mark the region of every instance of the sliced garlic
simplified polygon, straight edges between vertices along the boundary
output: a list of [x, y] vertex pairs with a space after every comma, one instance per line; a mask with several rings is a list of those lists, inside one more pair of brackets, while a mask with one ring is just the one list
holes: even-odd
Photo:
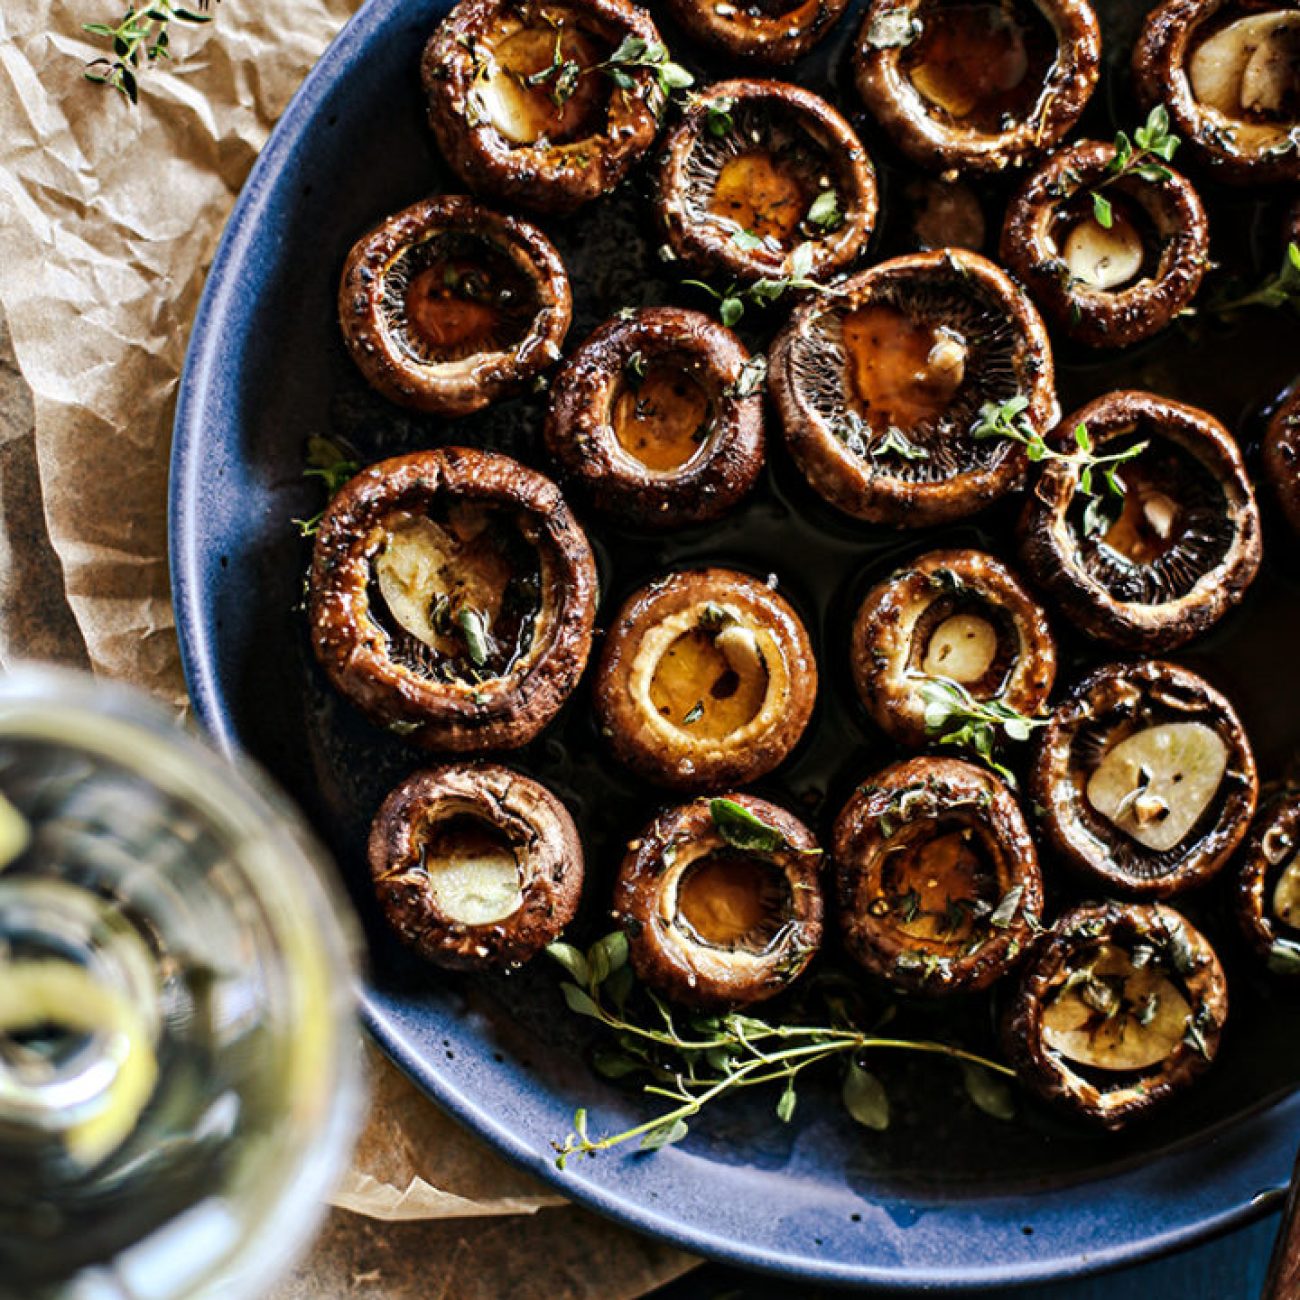
[[744, 681], [749, 680], [760, 674], [766, 674], [766, 668], [758, 641], [753, 631], [742, 626], [733, 624], [720, 631], [715, 638], [715, 644], [726, 660], [729, 667]]
[[457, 548], [457, 542], [427, 517], [410, 516], [391, 525], [385, 548], [376, 559], [374, 569], [381, 594], [394, 620], [408, 633], [430, 647], [439, 648], [443, 640], [431, 622], [433, 605], [439, 597], [447, 595], [449, 586], [446, 569]]
[[1167, 723], [1146, 728], [1117, 743], [1105, 756], [1087, 783], [1087, 798], [1095, 810], [1143, 846], [1155, 852], [1163, 852], [1178, 845], [1201, 817], [1220, 787], [1228, 762], [1228, 748], [1217, 732], [1202, 723]]
[[1141, 270], [1144, 258], [1144, 249], [1141, 235], [1133, 224], [1118, 212], [1114, 212], [1112, 225], [1108, 230], [1091, 216], [1079, 222], [1071, 229], [1066, 241], [1064, 255], [1071, 277], [1089, 287], [1103, 291], [1117, 288], [1134, 279]]
[[[1135, 968], [1129, 954], [1115, 945], [1101, 944], [1092, 967], [1093, 991], [1090, 997], [1087, 981], [1061, 992], [1045, 1008], [1042, 1021], [1044, 1045], [1073, 1062], [1093, 1068], [1117, 1072], [1147, 1069], [1166, 1059], [1182, 1041], [1192, 1013], [1184, 994], [1159, 970], [1148, 966]], [[1105, 999], [1114, 997], [1114, 1014], [1106, 1015]]]
[[514, 855], [506, 846], [485, 847], [453, 847], [425, 863], [430, 885], [440, 911], [451, 920], [467, 925], [486, 925], [501, 921], [514, 914], [522, 904], [523, 898], [518, 865]]
[[1276, 11], [1239, 18], [1208, 38], [1194, 52], [1188, 70], [1193, 92], [1199, 102], [1231, 118], [1239, 118], [1243, 112], [1278, 113], [1295, 94], [1297, 46], [1300, 42], [1300, 11]]
[[1273, 913], [1283, 924], [1295, 929], [1300, 929], [1300, 855], [1296, 855], [1282, 872], [1275, 886], [1273, 896]]
[[996, 629], [985, 619], [969, 613], [957, 613], [940, 623], [930, 638], [922, 665], [923, 672], [932, 677], [943, 677], [962, 683], [970, 683], [982, 679], [994, 661], [999, 646]]
[[958, 332], [946, 327], [940, 327], [933, 332], [934, 341], [926, 360], [928, 381], [950, 392], [956, 391], [964, 380], [968, 350], [965, 340]]

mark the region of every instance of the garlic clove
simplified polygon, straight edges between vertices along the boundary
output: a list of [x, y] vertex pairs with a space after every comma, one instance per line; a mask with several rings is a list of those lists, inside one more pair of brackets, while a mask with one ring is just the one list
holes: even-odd
[[1112, 225], [1108, 230], [1091, 216], [1075, 224], [1066, 240], [1064, 257], [1071, 276], [1085, 286], [1103, 291], [1115, 289], [1134, 279], [1142, 269], [1144, 250], [1142, 238], [1135, 226], [1119, 212], [1115, 212]]
[[1295, 42], [1300, 36], [1300, 14], [1285, 10], [1243, 17], [1214, 33], [1197, 48], [1188, 65], [1188, 74], [1196, 100], [1230, 118], [1239, 119], [1244, 111], [1276, 112], [1295, 86]]
[[440, 911], [450, 920], [466, 925], [486, 925], [502, 921], [516, 912], [523, 901], [518, 865], [513, 853], [506, 847], [464, 847], [451, 848], [436, 860], [426, 862], [430, 885]]
[[403, 518], [390, 526], [386, 544], [374, 563], [375, 576], [382, 596], [393, 619], [409, 634], [430, 647], [439, 648], [443, 640], [432, 624], [432, 608], [437, 599], [448, 594], [446, 567], [457, 548], [455, 540], [429, 518], [412, 516]]
[[923, 672], [932, 677], [944, 677], [963, 684], [977, 681], [984, 677], [993, 663], [998, 651], [998, 636], [994, 626], [986, 619], [970, 613], [957, 613], [942, 621], [930, 637], [922, 664]]

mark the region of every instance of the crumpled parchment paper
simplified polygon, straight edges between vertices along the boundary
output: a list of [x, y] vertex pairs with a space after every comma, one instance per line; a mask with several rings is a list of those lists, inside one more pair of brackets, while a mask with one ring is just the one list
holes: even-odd
[[[81, 30], [83, 22], [119, 22], [125, 0], [24, 0], [0, 6], [0, 294], [19, 367], [32, 392], [32, 456], [0, 458], [5, 494], [22, 493], [28, 511], [0, 511], [0, 565], [6, 612], [20, 607], [24, 624], [0, 637], [0, 659], [79, 641], [95, 671], [135, 683], [182, 708], [185, 696], [172, 620], [167, 574], [166, 489], [173, 408], [189, 327], [224, 221], [255, 157], [301, 79], [353, 10], [356, 0], [225, 0], [206, 27], [173, 26], [173, 60], [143, 72], [139, 106], [83, 79], [84, 64], [105, 51]], [[493, 1155], [422, 1098], [391, 1066], [375, 1059], [373, 1110], [337, 1204], [380, 1220], [429, 1220], [419, 1240], [429, 1287], [399, 1290], [396, 1271], [375, 1268], [375, 1294], [460, 1297], [631, 1297], [650, 1289], [689, 1266], [687, 1257], [635, 1237], [576, 1209]], [[63, 600], [20, 603], [23, 575], [61, 573]], [[45, 536], [11, 533], [11, 521], [43, 504]], [[316, 1276], [306, 1294], [335, 1295], [334, 1283]], [[357, 1294], [356, 1279], [336, 1278], [337, 1293]]]

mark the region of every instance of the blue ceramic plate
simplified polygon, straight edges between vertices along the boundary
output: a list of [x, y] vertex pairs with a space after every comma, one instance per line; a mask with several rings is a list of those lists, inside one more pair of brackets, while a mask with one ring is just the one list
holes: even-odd
[[[344, 353], [335, 321], [336, 280], [350, 243], [379, 218], [448, 183], [423, 122], [416, 67], [422, 43], [447, 6], [439, 0], [369, 0], [310, 75], [265, 148], [232, 215], [198, 314], [179, 401], [171, 482], [171, 540], [175, 603], [188, 681], [200, 720], [226, 749], [252, 752], [302, 803], [338, 856], [370, 938], [372, 968], [363, 1013], [378, 1042], [428, 1094], [515, 1162], [593, 1208], [694, 1251], [806, 1279], [912, 1288], [993, 1286], [1079, 1274], [1175, 1248], [1252, 1218], [1288, 1175], [1300, 1114], [1291, 1086], [1300, 1075], [1300, 1024], [1248, 970], [1233, 970], [1235, 1006], [1221, 1063], [1187, 1100], [1124, 1140], [1085, 1134], [1028, 1105], [1010, 1125], [978, 1113], [947, 1064], [878, 1066], [893, 1091], [895, 1122], [883, 1136], [854, 1127], [839, 1108], [834, 1077], [808, 1087], [792, 1125], [775, 1121], [772, 1096], [741, 1099], [698, 1123], [686, 1143], [649, 1157], [619, 1152], [556, 1171], [549, 1143], [567, 1134], [575, 1106], [589, 1109], [593, 1130], [625, 1128], [652, 1114], [639, 1094], [602, 1083], [587, 1066], [585, 1024], [566, 1014], [545, 961], [516, 978], [451, 979], [421, 966], [399, 950], [373, 911], [363, 862], [366, 823], [386, 791], [419, 761], [397, 738], [375, 732], [326, 689], [311, 659], [299, 606], [308, 551], [290, 521], [319, 509], [318, 491], [301, 477], [305, 439], [315, 432], [347, 437], [367, 459], [451, 441], [494, 446], [540, 466], [537, 436], [544, 398], [521, 399], [451, 426], [401, 413], [367, 391]], [[673, 564], [704, 557], [779, 576], [817, 640], [825, 681], [813, 739], [762, 792], [802, 808], [823, 828], [853, 784], [890, 756], [857, 708], [841, 658], [854, 597], [910, 547], [998, 539], [969, 528], [902, 540], [830, 515], [777, 452], [762, 489], [733, 519], [664, 542], [593, 528], [608, 613], [630, 588]], [[654, 809], [654, 795], [611, 769], [596, 740], [582, 690], [549, 733], [512, 760], [554, 786], [574, 810], [587, 842], [591, 875], [581, 933], [594, 934], [618, 847]], [[590, 210], [547, 226], [572, 269], [578, 305], [573, 341], [621, 306], [685, 295], [663, 277], [637, 182]], [[1266, 772], [1277, 770], [1296, 736], [1296, 721], [1259, 689], [1288, 670], [1278, 621], [1297, 618], [1294, 582], [1270, 572], [1225, 627], [1187, 659], [1213, 674], [1242, 707]], [[1233, 343], [1180, 336], [1160, 350], [1103, 363], [1061, 355], [1065, 404], [1158, 370], [1165, 392], [1209, 405], [1230, 422], [1290, 376], [1281, 341], [1234, 366], [1197, 364], [1198, 348], [1227, 357]], [[853, 107], [838, 87], [849, 23], [797, 77]], [[987, 1041], [991, 1007], [983, 1002], [958, 1009], [966, 1041]], [[1112, 134], [1119, 93], [1098, 97], [1096, 132]], [[946, 1013], [912, 1012], [922, 1032], [947, 1033]], [[907, 179], [886, 172], [886, 204]]]

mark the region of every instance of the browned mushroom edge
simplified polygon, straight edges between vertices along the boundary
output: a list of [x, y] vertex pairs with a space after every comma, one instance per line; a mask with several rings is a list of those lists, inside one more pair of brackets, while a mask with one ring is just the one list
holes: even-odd
[[427, 960], [449, 969], [474, 970], [518, 968], [556, 939], [575, 914], [581, 895], [584, 871], [582, 845], [571, 818], [562, 803], [541, 784], [505, 767], [492, 764], [458, 764], [415, 772], [390, 793], [373, 821], [369, 842], [370, 869], [381, 907], [397, 935]]
[[848, 0], [743, 0], [723, 4], [716, 0], [667, 0], [666, 7], [669, 14], [695, 39], [737, 60], [747, 60], [776, 67], [785, 66], [807, 53], [829, 34], [846, 8]]
[[787, 987], [803, 972], [821, 943], [823, 906], [819, 878], [821, 858], [815, 837], [799, 819], [777, 806], [741, 793], [725, 796], [780, 836], [781, 845], [768, 851], [735, 847], [721, 832], [711, 812], [711, 799], [700, 799], [660, 814], [627, 849], [614, 886], [614, 920], [628, 935], [631, 962], [638, 978], [673, 1001], [699, 1007], [742, 1006], [768, 999]]
[[1162, 905], [1107, 902], [1076, 907], [1061, 917], [1039, 941], [1003, 1024], [1003, 1045], [1022, 1082], [1055, 1105], [1113, 1131], [1165, 1101], [1205, 1071], [1215, 1057], [1228, 1010], [1228, 986], [1217, 957], [1205, 937], [1174, 909]]
[[1270, 486], [1291, 528], [1300, 535], [1300, 386], [1295, 386], [1271, 418], [1264, 438], [1262, 456], [1266, 476]]
[[[1192, 302], [1210, 262], [1207, 215], [1192, 184], [1171, 169], [1164, 181], [1147, 180], [1132, 172], [1109, 182], [1107, 169], [1116, 156], [1113, 144], [1085, 140], [1058, 152], [1031, 175], [1008, 207], [1001, 238], [1001, 260], [1018, 276], [1043, 311], [1073, 338], [1093, 348], [1130, 345], [1161, 331]], [[1111, 226], [1105, 228], [1095, 217], [1093, 198], [1102, 193], [1110, 207]]]
[[1300, 12], [1290, 3], [1280, 3], [1268, 9], [1227, 0], [1166, 0], [1148, 14], [1133, 53], [1134, 86], [1145, 109], [1163, 103], [1176, 132], [1196, 159], [1216, 178], [1233, 185], [1300, 180], [1300, 83], [1294, 70], [1300, 54]]
[[501, 215], [463, 196], [441, 196], [421, 201], [384, 220], [353, 246], [345, 264], [338, 295], [339, 318], [348, 352], [368, 382], [387, 398], [404, 406], [448, 416], [468, 414], [518, 390], [559, 359], [571, 318], [572, 302], [567, 273], [555, 248], [537, 228], [517, 218]]
[[1240, 854], [1235, 897], [1237, 918], [1251, 947], [1272, 973], [1294, 977], [1300, 975], [1300, 792], [1293, 789], [1280, 794], [1262, 806]]
[[843, 117], [819, 96], [792, 84], [766, 80], [734, 80], [716, 83], [694, 96], [665, 143], [658, 181], [657, 211], [670, 252], [701, 274], [720, 274], [747, 281], [793, 275], [795, 250], [800, 252], [799, 278], [822, 281], [850, 268], [864, 250], [878, 212], [875, 172], [867, 152]]
[[773, 344], [769, 360], [769, 385], [792, 456], [814, 489], [839, 510], [872, 522], [914, 527], [947, 522], [973, 514], [1022, 484], [1027, 463], [1021, 447], [1003, 438], [975, 438], [982, 405], [1024, 397], [1026, 422], [1041, 433], [1052, 428], [1059, 416], [1050, 346], [1045, 325], [1029, 298], [991, 261], [963, 249], [948, 249], [887, 260], [800, 304]]
[[810, 718], [817, 692], [817, 669], [807, 632], [789, 603], [770, 586], [745, 574], [720, 567], [674, 573], [641, 589], [627, 601], [611, 625], [594, 683], [594, 707], [599, 724], [617, 757], [645, 778], [677, 789], [701, 790], [749, 783], [778, 766], [798, 742]]
[[1060, 460], [1047, 463], [1026, 502], [1020, 530], [1021, 551], [1031, 576], [1086, 634], [1107, 644], [1150, 652], [1171, 649], [1203, 633], [1239, 602], [1258, 572], [1262, 551], [1260, 517], [1241, 452], [1228, 432], [1209, 412], [1141, 391], [1119, 391], [1099, 397], [1064, 420], [1051, 440], [1060, 446], [1074, 446], [1076, 427], [1085, 426], [1098, 453], [1109, 456], [1145, 441], [1147, 450], [1118, 468], [1122, 497], [1096, 482], [1093, 496], [1082, 490], [1078, 465]]
[[921, 685], [938, 677], [956, 681], [978, 700], [998, 702], [1027, 716], [1037, 715], [1049, 697], [1056, 673], [1056, 648], [1045, 613], [1004, 565], [988, 554], [972, 550], [943, 550], [926, 553], [875, 586], [861, 604], [853, 626], [851, 660], [856, 691], [877, 725], [902, 744], [919, 747], [928, 741]]
[[1146, 897], [1164, 898], [1203, 883], [1219, 871], [1246, 835], [1256, 804], [1258, 788], [1255, 762], [1243, 726], [1228, 700], [1199, 676], [1172, 663], [1154, 661], [1103, 666], [1084, 679], [1055, 711], [1042, 734], [1031, 772], [1030, 795], [1041, 812], [1041, 829], [1047, 846], [1067, 864], [1108, 888]]
[[867, 6], [854, 57], [855, 82], [861, 98], [899, 148], [916, 164], [947, 174], [995, 172], [1033, 162], [1061, 139], [1078, 119], [1098, 83], [1102, 40], [1097, 19], [1087, 0], [1018, 0], [945, 6], [935, 0], [874, 0]]
[[577, 683], [590, 651], [598, 581], [587, 541], [553, 482], [503, 455], [455, 447], [398, 457], [366, 468], [341, 489], [326, 511], [316, 539], [309, 581], [309, 613], [314, 649], [332, 684], [377, 723], [423, 746], [459, 752], [518, 747], [534, 737], [552, 718]]
[[654, 143], [664, 102], [657, 69], [643, 62], [609, 63], [628, 38], [661, 48], [659, 33], [646, 10], [625, 0], [583, 0], [579, 3], [552, 3], [547, 0], [460, 0], [425, 46], [422, 73], [430, 123], [445, 159], [471, 189], [545, 212], [568, 212], [611, 191]]
[[833, 858], [840, 927], [848, 954], [867, 970], [897, 988], [927, 996], [982, 990], [1008, 971], [1031, 939], [1044, 903], [1036, 850], [1014, 795], [990, 770], [955, 759], [918, 757], [890, 766], [860, 786], [839, 814], [833, 832]]
[[561, 469], [563, 482], [576, 485], [598, 509], [620, 519], [660, 529], [714, 520], [736, 505], [755, 485], [764, 461], [763, 398], [765, 359], [752, 357], [732, 332], [701, 313], [674, 308], [647, 308], [614, 318], [601, 326], [575, 352], [554, 382], [545, 433], [546, 450]]

